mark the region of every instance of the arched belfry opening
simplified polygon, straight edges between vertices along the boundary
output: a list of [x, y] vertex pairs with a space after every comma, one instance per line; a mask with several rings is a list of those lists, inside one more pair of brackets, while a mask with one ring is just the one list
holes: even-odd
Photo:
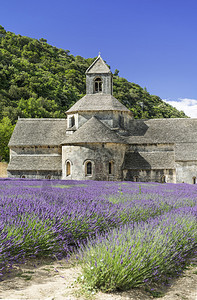
[[102, 79], [100, 77], [96, 77], [94, 81], [94, 93], [101, 93], [102, 91]]

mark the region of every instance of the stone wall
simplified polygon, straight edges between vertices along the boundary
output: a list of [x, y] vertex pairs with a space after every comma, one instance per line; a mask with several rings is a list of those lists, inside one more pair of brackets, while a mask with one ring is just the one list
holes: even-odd
[[[70, 146], [63, 146], [62, 151], [62, 168], [63, 172], [62, 177], [64, 179], [87, 180], [122, 180], [123, 176], [122, 171], [122, 166], [124, 159], [125, 145], [119, 144], [114, 144], [110, 143], [104, 144], [95, 143], [95, 144], [82, 145]], [[86, 175], [86, 164], [88, 161], [92, 162], [92, 175]], [[69, 161], [71, 166], [71, 171], [69, 176], [66, 176], [66, 162]], [[112, 174], [109, 174], [109, 162], [112, 162], [113, 166]]]
[[8, 173], [8, 177], [11, 178], [20, 178], [37, 179], [61, 179], [62, 177], [62, 172], [60, 171], [9, 171]]
[[176, 175], [177, 183], [187, 183], [191, 184], [194, 183], [193, 179], [196, 178], [197, 178], [197, 161], [177, 161], [176, 164]]
[[76, 129], [80, 128], [80, 127], [90, 119], [91, 119], [93, 115], [96, 117], [105, 124], [111, 128], [119, 128], [124, 129], [126, 130], [130, 128], [133, 117], [127, 112], [111, 111], [92, 111], [88, 112], [81, 112], [78, 114], [68, 114], [67, 123], [69, 129], [69, 119], [73, 117], [75, 118], [75, 125]]
[[176, 170], [170, 169], [164, 169], [158, 170], [160, 169], [155, 170], [151, 169], [152, 170], [124, 170], [123, 173], [123, 180], [127, 181], [131, 181], [148, 182], [160, 182], [176, 183]]
[[16, 155], [33, 154], [61, 154], [61, 146], [26, 146], [22, 147], [12, 147], [10, 150], [10, 157]]
[[3, 178], [7, 177], [7, 170], [8, 164], [4, 162], [0, 162], [0, 177]]
[[129, 150], [131, 151], [144, 152], [160, 152], [173, 151], [174, 153], [174, 143], [153, 143], [151, 144], [146, 143], [142, 144], [133, 144], [129, 146]]
[[87, 74], [86, 77], [86, 94], [94, 94], [94, 79], [98, 77], [100, 77], [102, 81], [102, 93], [107, 94], [111, 94], [111, 96], [113, 92], [113, 88], [112, 75], [110, 74]]
[[105, 124], [110, 127], [114, 127], [113, 124], [113, 112], [99, 111], [95, 111], [94, 113], [92, 112], [84, 112], [79, 114], [78, 117], [78, 127], [80, 127], [90, 119], [91, 119], [93, 115], [95, 116]]

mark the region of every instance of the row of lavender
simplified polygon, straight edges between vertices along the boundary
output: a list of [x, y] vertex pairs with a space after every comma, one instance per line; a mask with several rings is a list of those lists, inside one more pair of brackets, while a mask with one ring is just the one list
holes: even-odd
[[168, 184], [153, 184], [124, 182], [62, 181], [20, 180], [0, 180], [0, 212], [1, 216], [0, 223], [1, 230], [0, 265], [2, 275], [6, 268], [26, 257], [53, 256], [61, 258], [70, 254], [77, 248], [81, 249], [79, 256], [83, 264], [84, 274], [84, 280], [88, 280], [90, 285], [104, 290], [123, 289], [138, 285], [149, 280], [160, 278], [164, 272], [180, 272], [186, 256], [195, 248], [197, 240], [196, 218], [197, 214], [197, 190], [195, 186], [183, 184], [178, 185]]

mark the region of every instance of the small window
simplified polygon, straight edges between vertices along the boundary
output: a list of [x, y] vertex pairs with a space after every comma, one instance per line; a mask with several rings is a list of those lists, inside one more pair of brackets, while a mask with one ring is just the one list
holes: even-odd
[[73, 115], [71, 118], [71, 126], [72, 128], [75, 124], [75, 119]]
[[23, 178], [23, 179], [27, 177], [24, 175], [22, 175], [21, 178]]
[[86, 164], [86, 170], [85, 174], [86, 172], [86, 176], [88, 176], [92, 175], [92, 164], [89, 160]]
[[195, 176], [191, 179], [193, 180], [193, 184], [196, 184], [196, 177]]
[[72, 175], [71, 174], [71, 164], [68, 160], [66, 163], [66, 176]]
[[97, 93], [102, 92], [102, 82], [101, 78], [96, 78], [94, 82], [94, 87], [95, 93]]
[[120, 128], [124, 128], [124, 117], [123, 116], [119, 116], [119, 126]]
[[108, 163], [110, 164], [108, 165], [109, 169], [109, 175], [112, 175], [113, 173], [113, 162], [112, 161]]
[[139, 182], [139, 177], [138, 176], [134, 176], [134, 182]]
[[51, 175], [47, 175], [46, 179], [50, 180], [51, 179]]
[[72, 116], [70, 117], [69, 118], [69, 128], [73, 127], [75, 124], [75, 118], [76, 117]]

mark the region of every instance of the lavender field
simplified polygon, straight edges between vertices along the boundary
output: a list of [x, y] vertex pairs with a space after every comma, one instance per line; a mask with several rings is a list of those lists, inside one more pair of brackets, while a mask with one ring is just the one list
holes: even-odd
[[104, 291], [124, 290], [157, 280], [164, 281], [176, 275], [180, 275], [189, 257], [194, 256], [196, 252], [197, 240], [197, 189], [196, 185], [119, 182], [74, 181], [42, 180], [19, 180], [1, 179], [0, 184], [0, 233], [0, 272], [2, 277], [15, 264], [30, 258], [44, 257], [59, 258], [68, 257], [74, 253], [82, 267], [83, 273], [83, 280], [87, 282], [90, 287], [100, 289]]

